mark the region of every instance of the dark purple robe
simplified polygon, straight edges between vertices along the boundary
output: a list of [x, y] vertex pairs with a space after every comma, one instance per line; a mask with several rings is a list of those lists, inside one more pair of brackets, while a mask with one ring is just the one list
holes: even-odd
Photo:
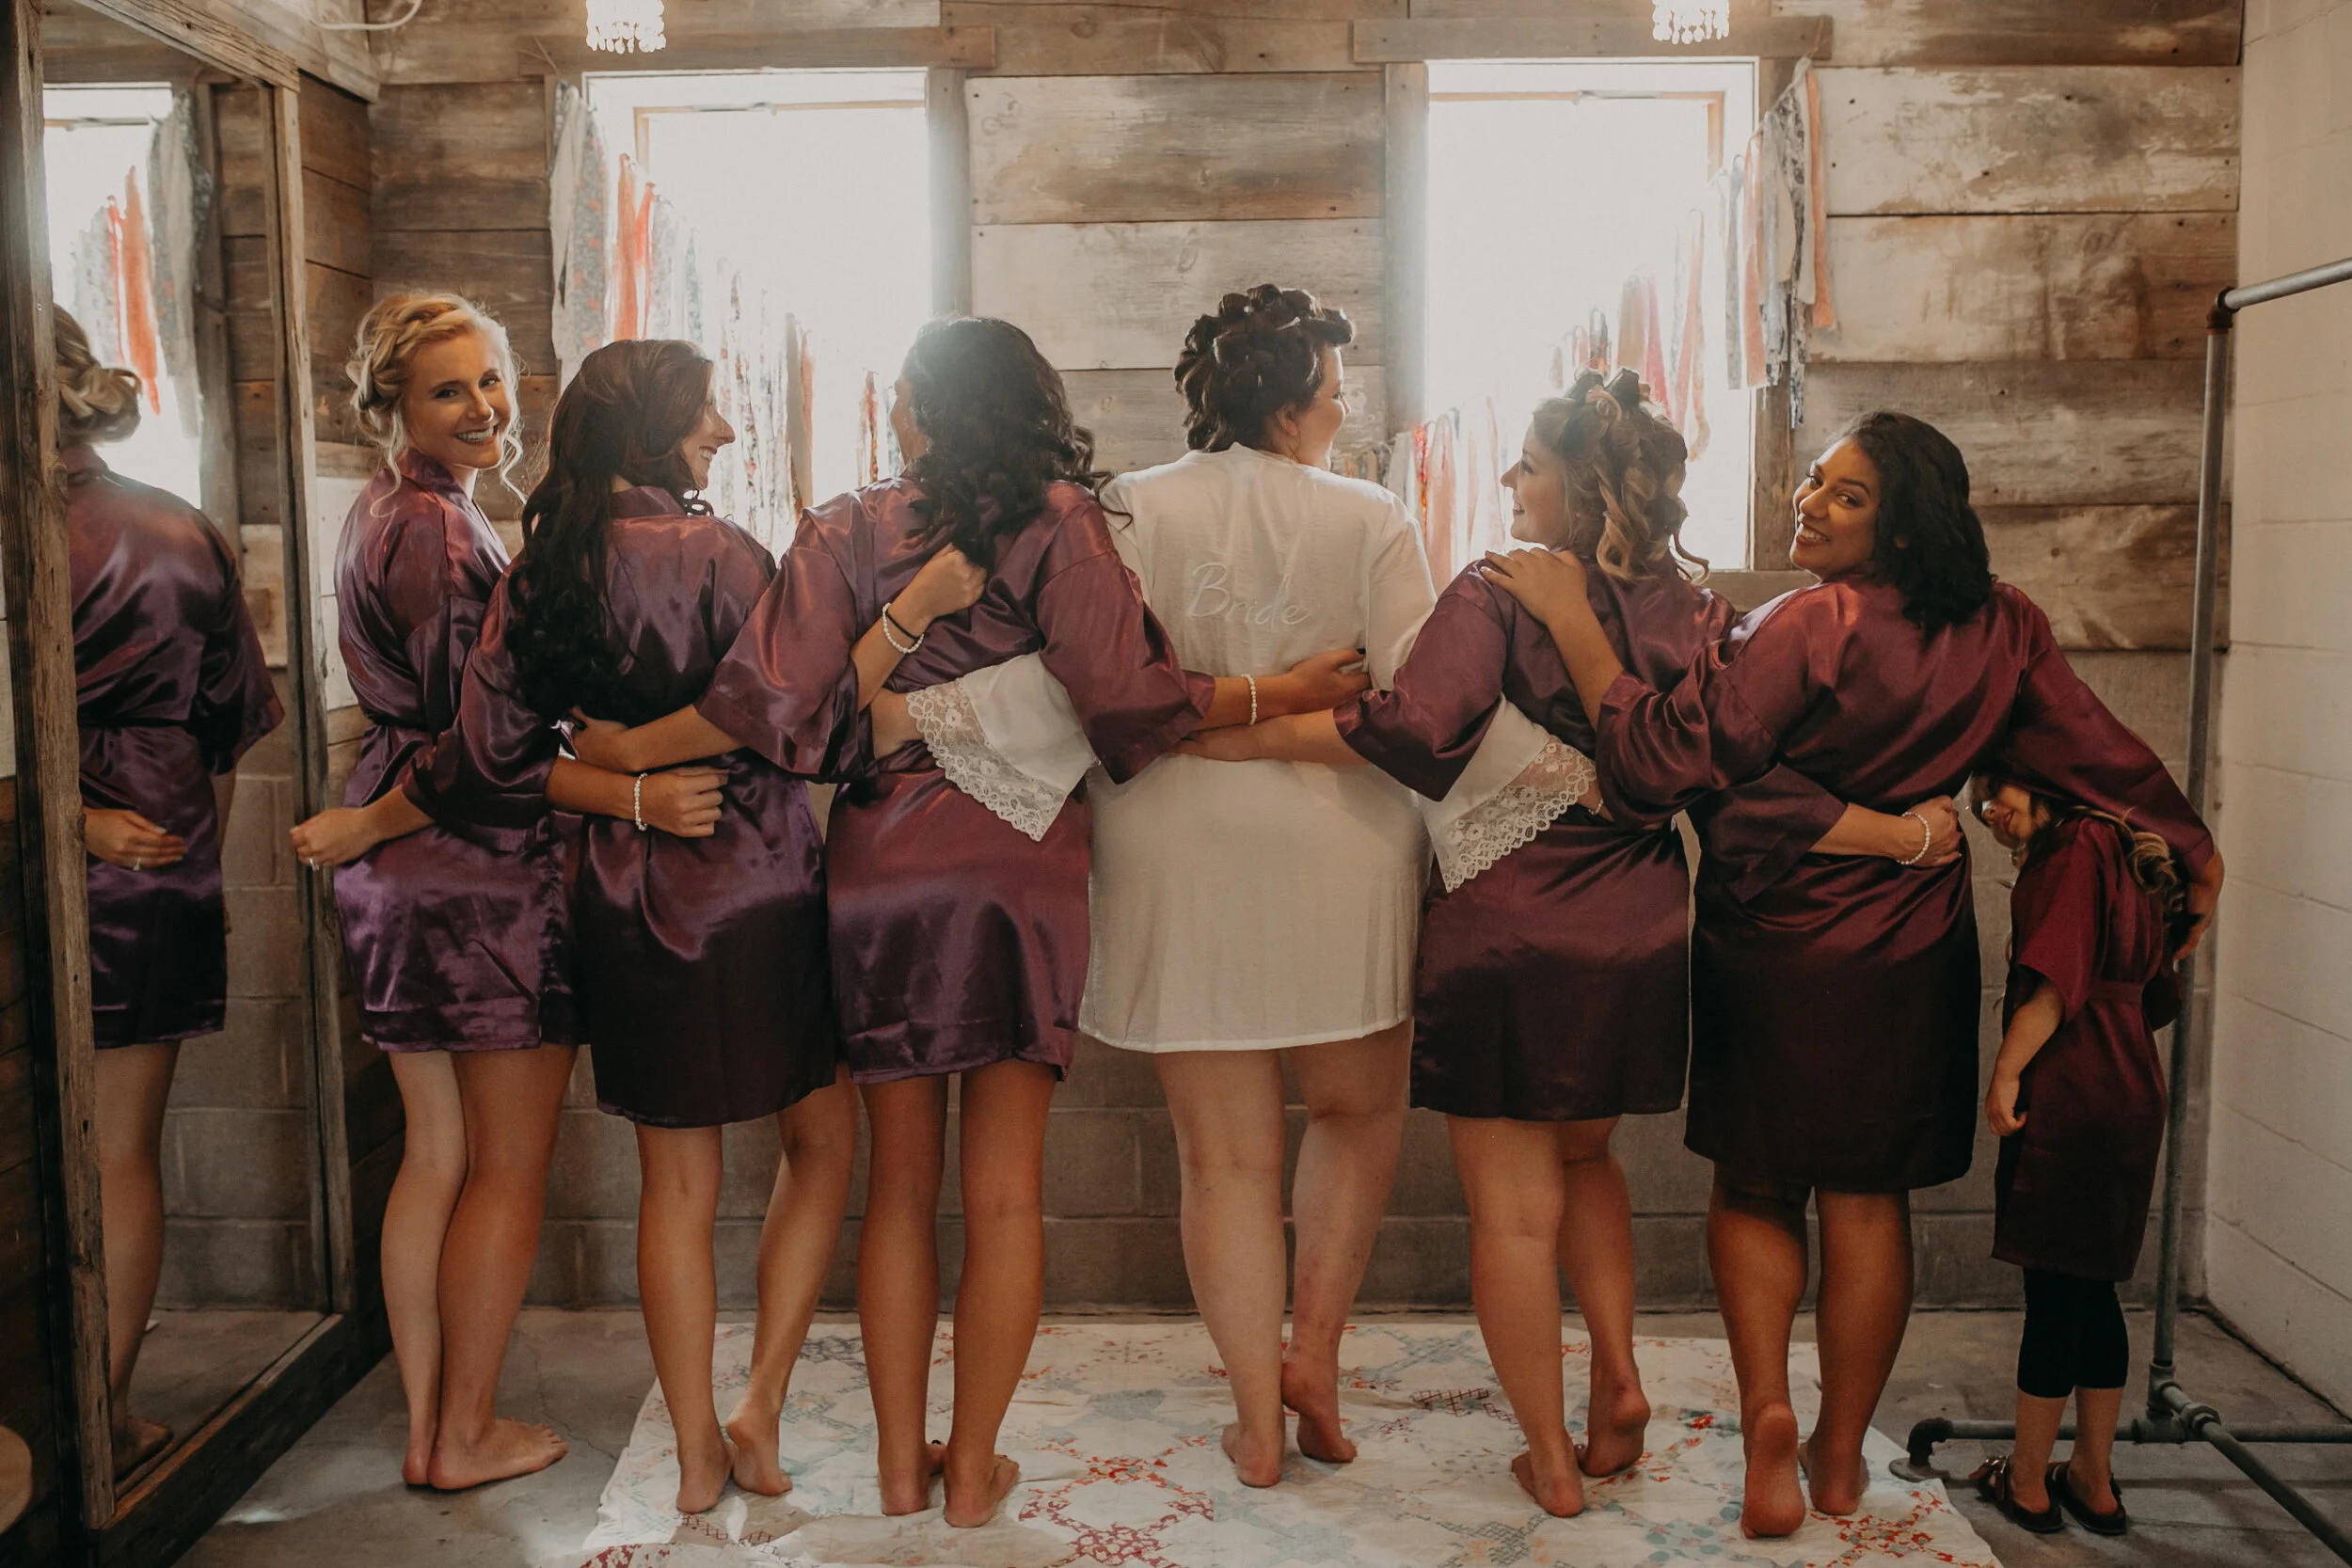
[[[1978, 1102], [1979, 963], [1968, 858], [1931, 870], [1881, 858], [1810, 856], [1793, 833], [1778, 851], [1756, 855], [1734, 875], [1700, 879], [1692, 952], [1693, 1010], [1688, 1146], [1737, 1175], [1857, 1192], [1906, 1190], [1953, 1180], [1969, 1168]], [[1793, 593], [1757, 610], [1662, 691], [1629, 673], [1606, 694], [1597, 760], [1614, 790], [1642, 810], [1663, 811], [1740, 785], [1784, 762], [1839, 799], [1889, 814], [1963, 789], [1973, 772], [1992, 764], [2161, 833], [2196, 868], [2213, 852], [2210, 837], [2155, 756], [2086, 689], [2058, 652], [2042, 611], [2004, 583], [1972, 617], [1929, 635], [1905, 619], [1897, 589], [1855, 575]]]
[[2170, 1021], [2178, 1001], [2169, 972], [2168, 932], [2158, 901], [2131, 877], [2125, 834], [2108, 821], [2076, 817], [2051, 828], [2045, 846], [2022, 867], [2012, 895], [2012, 944], [2003, 1023], [2047, 980], [2059, 997], [2064, 1022], [2022, 1072], [2016, 1109], [2026, 1117], [2023, 1129], [2001, 1141], [1996, 1169], [1994, 1258], [2028, 1268], [2105, 1280], [2127, 1280], [2135, 1271], [2143, 1243], [2166, 1121], [2166, 1088], [2152, 1029]]
[[116, 474], [86, 445], [60, 452], [67, 478], [82, 800], [87, 808], [133, 810], [185, 841], [185, 857], [169, 867], [135, 871], [87, 858], [94, 1038], [101, 1048], [190, 1037], [224, 1028], [227, 982], [220, 830], [212, 784], [283, 717], [228, 546], [202, 515], [176, 497]]
[[[712, 1126], [771, 1116], [834, 1081], [840, 1055], [829, 992], [821, 845], [803, 781], [741, 750], [717, 761], [726, 771], [723, 810], [712, 837], [680, 839], [601, 815], [574, 819], [571, 841], [573, 987], [602, 1109], [642, 1123], [672, 1127]], [[698, 699], [775, 570], [766, 551], [743, 531], [716, 516], [685, 514], [668, 491], [643, 487], [612, 496], [605, 595], [613, 643], [622, 651], [626, 711], [598, 716], [642, 724]], [[494, 592], [465, 680], [455, 744], [438, 747], [431, 774], [411, 774], [410, 793], [436, 816], [527, 826], [545, 809], [545, 789], [559, 750], [558, 713], [534, 711], [525, 701], [506, 633], [512, 575]]]
[[[556, 820], [548, 816], [523, 828], [433, 824], [385, 844], [335, 872], [335, 891], [364, 1038], [387, 1050], [497, 1050], [532, 1048], [546, 1040], [574, 1044], [563, 874]], [[371, 480], [347, 515], [338, 552], [336, 579], [341, 647], [352, 685], [369, 722], [343, 800], [349, 807], [369, 804], [414, 772], [431, 772], [435, 750], [456, 717], [465, 668], [507, 556], [491, 525], [444, 467], [412, 451]]]
[[[1065, 1069], [1071, 1061], [1088, 956], [1090, 814], [1075, 800], [1036, 843], [952, 785], [919, 741], [892, 753], [836, 795], [830, 824], [828, 885], [835, 989], [851, 1069], [861, 1083], [955, 1072], [1014, 1058]], [[1182, 670], [1113, 545], [1101, 506], [1082, 485], [1055, 483], [1045, 512], [1001, 543], [983, 597], [967, 611], [933, 623], [918, 651], [897, 665], [889, 689], [914, 691], [1033, 651], [1067, 690], [1096, 755], [1112, 778], [1124, 781], [1200, 724], [1215, 683]], [[836, 498], [804, 514], [797, 539], [742, 637], [697, 706], [704, 716], [782, 767], [811, 773], [832, 762], [841, 735], [859, 731], [853, 645], [937, 546], [923, 539], [913, 483], [896, 480]]]
[[[1574, 1120], [1673, 1111], [1681, 1103], [1688, 1037], [1688, 871], [1681, 839], [1663, 819], [1611, 801], [1614, 820], [1572, 806], [1534, 838], [1451, 892], [1433, 882], [1425, 910], [1417, 966], [1412, 1103], [1459, 1117]], [[1365, 759], [1433, 800], [1451, 789], [1482, 742], [1500, 700], [1508, 700], [1567, 747], [1592, 754], [1593, 731], [1548, 629], [1472, 566], [1442, 594], [1389, 693], [1372, 692], [1336, 711], [1340, 734]], [[1721, 638], [1738, 613], [1720, 597], [1665, 574], [1627, 583], [1605, 575], [1584, 551], [1588, 598], [1622, 660], [1651, 680], [1673, 680], [1702, 645]], [[1843, 803], [1799, 779], [1761, 831], [1816, 841], [1843, 810]]]

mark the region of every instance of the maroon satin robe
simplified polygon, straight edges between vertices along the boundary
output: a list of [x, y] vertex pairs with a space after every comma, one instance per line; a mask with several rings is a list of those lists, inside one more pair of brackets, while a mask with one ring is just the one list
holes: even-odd
[[[952, 785], [919, 741], [892, 753], [835, 796], [828, 843], [828, 896], [835, 991], [851, 1069], [861, 1083], [963, 1071], [1015, 1058], [1067, 1069], [1088, 962], [1090, 816], [1081, 799], [1065, 807], [1042, 840], [1034, 842]], [[1001, 542], [982, 599], [965, 612], [938, 620], [888, 680], [891, 690], [914, 691], [1033, 651], [1067, 690], [1095, 752], [1111, 778], [1124, 781], [1200, 724], [1215, 683], [1182, 670], [1113, 545], [1101, 506], [1082, 485], [1055, 483], [1044, 513]], [[781, 767], [808, 773], [832, 761], [841, 734], [860, 731], [852, 646], [938, 546], [923, 538], [914, 483], [900, 479], [841, 496], [803, 514], [799, 534], [748, 627], [697, 706], [704, 716]]]
[[100, 1048], [186, 1038], [224, 1028], [227, 988], [225, 913], [214, 778], [232, 772], [241, 755], [280, 722], [282, 712], [228, 546], [202, 515], [175, 496], [115, 474], [89, 447], [77, 445], [59, 453], [67, 477], [82, 800], [87, 808], [133, 810], [185, 841], [185, 856], [172, 866], [135, 871], [87, 857], [94, 1038]]
[[2153, 1035], [2178, 1010], [2166, 925], [2157, 900], [2131, 877], [2126, 835], [2110, 822], [2078, 816], [2050, 829], [2045, 846], [2022, 867], [2012, 894], [2012, 949], [2003, 1017], [2005, 1024], [2045, 980], [2058, 994], [2064, 1022], [2023, 1071], [2017, 1103], [2026, 1126], [2001, 1141], [1996, 1167], [1994, 1258], [2028, 1268], [2110, 1281], [2132, 1276], [2144, 1239], [2166, 1120], [2166, 1087]]
[[[1970, 1165], [1978, 1096], [1979, 964], [1968, 858], [1931, 870], [1879, 858], [1811, 856], [1795, 834], [1725, 877], [1700, 879], [1692, 949], [1693, 1007], [1688, 1146], [1736, 1175], [1856, 1192], [1900, 1191], [1957, 1180]], [[2163, 834], [2195, 868], [2212, 853], [2210, 837], [2153, 752], [2084, 688], [2057, 647], [2044, 614], [2005, 583], [1974, 616], [1929, 635], [1905, 618], [1898, 590], [1857, 574], [1793, 593], [1758, 609], [1663, 691], [1629, 673], [1606, 694], [1597, 761], [1615, 790], [1644, 811], [1664, 811], [1739, 785], [1784, 762], [1839, 799], [1890, 814], [1963, 789], [1973, 772], [1991, 763]]]
[[[504, 1050], [574, 1041], [561, 847], [554, 817], [521, 828], [430, 824], [336, 870], [335, 891], [364, 1038], [385, 1050]], [[338, 551], [336, 573], [341, 647], [350, 679], [369, 723], [343, 801], [354, 808], [373, 802], [413, 772], [431, 772], [434, 752], [457, 715], [465, 667], [508, 556], [490, 524], [442, 464], [410, 451], [370, 481], [347, 515]]]
[[[1640, 814], [1612, 798], [1613, 820], [1573, 806], [1534, 839], [1450, 893], [1432, 881], [1417, 960], [1412, 1103], [1457, 1117], [1575, 1120], [1674, 1111], [1682, 1101], [1688, 1036], [1688, 871], [1681, 839], [1661, 816]], [[1484, 738], [1499, 700], [1510, 701], [1566, 746], [1592, 754], [1594, 733], [1548, 629], [1473, 567], [1459, 575], [1441, 596], [1389, 693], [1371, 692], [1335, 712], [1340, 734], [1363, 757], [1418, 792], [1438, 800], [1454, 784]], [[1605, 574], [1581, 551], [1590, 603], [1624, 663], [1653, 680], [1675, 679], [1700, 647], [1722, 637], [1738, 612], [1721, 598], [1669, 574], [1625, 583]], [[1844, 804], [1802, 780], [1787, 780], [1776, 807], [1750, 831], [1813, 843], [1835, 822]]]
[[[834, 1081], [840, 1055], [829, 992], [821, 843], [803, 782], [746, 751], [715, 760], [725, 771], [723, 809], [712, 837], [684, 840], [602, 815], [569, 820], [574, 993], [602, 1109], [647, 1125], [699, 1128], [771, 1116]], [[612, 496], [605, 597], [613, 643], [622, 653], [626, 711], [598, 716], [642, 724], [698, 699], [775, 570], [764, 548], [726, 520], [685, 513], [667, 491], [641, 487]], [[559, 750], [558, 713], [534, 711], [524, 699], [507, 634], [512, 574], [495, 591], [465, 677], [455, 743], [437, 747], [431, 774], [412, 773], [405, 787], [437, 817], [529, 826], [545, 809], [545, 789]]]

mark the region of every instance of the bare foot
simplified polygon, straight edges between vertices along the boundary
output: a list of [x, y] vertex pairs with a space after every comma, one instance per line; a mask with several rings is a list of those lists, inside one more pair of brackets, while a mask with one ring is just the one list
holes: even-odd
[[1848, 1516], [1859, 1511], [1867, 1485], [1868, 1474], [1867, 1460], [1857, 1453], [1850, 1465], [1825, 1462], [1818, 1447], [1818, 1431], [1804, 1446], [1798, 1458], [1805, 1477], [1813, 1508], [1831, 1516]]
[[1338, 1403], [1336, 1365], [1330, 1368], [1327, 1378], [1318, 1368], [1312, 1371], [1286, 1347], [1281, 1371], [1280, 1387], [1283, 1406], [1298, 1414], [1297, 1443], [1302, 1454], [1328, 1464], [1350, 1464], [1358, 1455], [1357, 1446], [1343, 1434]]
[[1515, 1479], [1547, 1513], [1556, 1517], [1571, 1517], [1582, 1513], [1585, 1504], [1581, 1484], [1576, 1467], [1572, 1465], [1540, 1477], [1535, 1473], [1532, 1453], [1523, 1451], [1513, 1459], [1511, 1466]]
[[714, 1454], [690, 1456], [682, 1444], [678, 1453], [681, 1480], [675, 1504], [681, 1513], [691, 1515], [702, 1513], [716, 1506], [723, 1496], [731, 1472], [732, 1460], [728, 1445], [723, 1436]]
[[1272, 1487], [1280, 1481], [1282, 1460], [1281, 1442], [1278, 1439], [1269, 1451], [1264, 1445], [1248, 1441], [1240, 1423], [1231, 1423], [1223, 1429], [1221, 1447], [1234, 1466], [1236, 1477], [1243, 1484], [1255, 1488]]
[[1652, 1409], [1638, 1383], [1610, 1391], [1595, 1388], [1587, 1416], [1586, 1443], [1578, 1455], [1583, 1474], [1597, 1478], [1616, 1474], [1639, 1463], [1645, 1450], [1645, 1432]]
[[132, 1416], [124, 1426], [116, 1429], [112, 1434], [112, 1453], [115, 1474], [118, 1478], [127, 1475], [161, 1453], [172, 1442], [173, 1431], [165, 1425]]
[[437, 1433], [432, 1424], [421, 1424], [412, 1418], [402, 1469], [404, 1482], [410, 1487], [422, 1487], [430, 1484], [430, 1466]]
[[1749, 1537], [1777, 1537], [1790, 1535], [1804, 1525], [1806, 1514], [1805, 1498], [1798, 1475], [1798, 1426], [1792, 1408], [1785, 1403], [1764, 1404], [1743, 1416], [1742, 1440], [1745, 1462], [1745, 1480], [1741, 1519], [1742, 1531]]
[[1010, 1490], [1022, 1479], [1019, 1465], [1004, 1455], [997, 1454], [986, 1477], [977, 1484], [965, 1484], [953, 1475], [948, 1476], [943, 1517], [947, 1525], [961, 1528], [977, 1528], [989, 1523]]
[[919, 1464], [911, 1467], [883, 1466], [880, 1478], [883, 1514], [893, 1516], [920, 1513], [930, 1508], [932, 1483], [944, 1466], [944, 1444], [929, 1443]]
[[732, 1473], [737, 1484], [745, 1491], [767, 1497], [781, 1497], [791, 1489], [792, 1482], [780, 1459], [779, 1409], [755, 1404], [747, 1396], [723, 1428], [734, 1450]]
[[442, 1428], [428, 1465], [426, 1483], [438, 1490], [454, 1491], [542, 1470], [564, 1457], [567, 1444], [547, 1426], [503, 1418], [495, 1419], [478, 1443], [463, 1445], [446, 1424]]

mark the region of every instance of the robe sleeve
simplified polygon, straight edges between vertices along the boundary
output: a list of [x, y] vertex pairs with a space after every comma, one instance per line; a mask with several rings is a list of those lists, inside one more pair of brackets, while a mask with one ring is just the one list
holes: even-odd
[[1136, 576], [1119, 557], [1100, 504], [1090, 493], [1062, 500], [1063, 514], [1044, 579], [1037, 593], [1035, 615], [1043, 639], [1042, 665], [1065, 689], [1092, 751], [1114, 782], [1123, 783], [1199, 726], [1215, 696], [1215, 680], [1182, 668], [1161, 626], [1143, 600]]
[[2026, 600], [2029, 614], [2027, 660], [2010, 726], [1994, 766], [2037, 791], [2062, 796], [2124, 818], [2134, 829], [2159, 833], [2193, 875], [2210, 860], [2216, 847], [2210, 832], [2153, 752], [2109, 710], [2072, 669], [2058, 646], [2044, 612]]
[[1598, 766], [1611, 793], [1637, 815], [1661, 817], [1690, 807], [1708, 794], [1749, 782], [1771, 769], [1783, 737], [1835, 683], [1851, 634], [1851, 619], [1837, 613], [1833, 587], [1799, 591], [1756, 611], [1737, 636], [1705, 646], [1673, 688], [1660, 691], [1630, 673], [1621, 674], [1604, 695], [1598, 725]]
[[401, 786], [418, 807], [440, 821], [511, 827], [529, 827], [546, 809], [546, 790], [562, 740], [551, 716], [537, 713], [523, 700], [518, 672], [506, 638], [509, 578], [498, 585], [485, 616], [481, 635], [467, 662], [456, 720], [434, 747], [430, 768], [412, 768], [402, 776]]
[[[2013, 967], [2046, 979], [2060, 999], [2062, 1020], [2072, 1020], [2086, 1004], [2101, 971], [2100, 937], [2107, 929], [2109, 868], [2080, 827], [2060, 833], [2029, 877], [2021, 877], [2013, 902]], [[2010, 995], [2006, 1013], [2011, 1013], [2028, 998], [2029, 993]]]
[[1391, 496], [1379, 532], [1374, 537], [1365, 592], [1365, 666], [1375, 688], [1385, 690], [1392, 687], [1436, 602], [1424, 549], [1399, 499]]
[[1490, 587], [1457, 578], [1420, 626], [1418, 640], [1384, 682], [1375, 669], [1375, 689], [1335, 709], [1334, 720], [1342, 738], [1364, 759], [1430, 800], [1446, 797], [1478, 752], [1502, 698], [1503, 673], [1509, 656], [1508, 633]]
[[280, 723], [283, 713], [233, 561], [209, 523], [203, 526], [220, 565], [221, 592], [200, 653], [198, 687], [189, 720], [206, 770], [215, 776], [230, 774], [245, 752]]
[[404, 517], [387, 546], [380, 590], [389, 618], [403, 630], [405, 651], [417, 680], [421, 712], [437, 734], [412, 750], [394, 784], [413, 773], [433, 771], [436, 752], [457, 716], [449, 699], [461, 693], [464, 669], [481, 632], [486, 602], [454, 592], [447, 513], [437, 501], [429, 509], [416, 508]]
[[1070, 695], [1036, 654], [1025, 654], [907, 695], [909, 712], [934, 761], [959, 789], [1033, 839], [1041, 839], [1096, 760]]
[[860, 505], [853, 492], [803, 514], [798, 534], [695, 707], [702, 716], [787, 773], [832, 781], [857, 772], [870, 743], [852, 652], [863, 630], [849, 576], [834, 546], [855, 520], [838, 515]]

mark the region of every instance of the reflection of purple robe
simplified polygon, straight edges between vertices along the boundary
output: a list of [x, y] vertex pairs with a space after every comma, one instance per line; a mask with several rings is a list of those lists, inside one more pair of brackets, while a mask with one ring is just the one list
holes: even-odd
[[[1694, 999], [1689, 1147], [1740, 1175], [1855, 1191], [1896, 1191], [1953, 1180], [1969, 1168], [1977, 1107], [1979, 965], [1968, 857], [1931, 871], [1879, 858], [1807, 856], [1794, 835], [1785, 853], [1758, 857], [1744, 877], [1701, 880], [1693, 944]], [[1963, 788], [1973, 771], [1994, 762], [2162, 834], [2196, 866], [2211, 854], [2211, 839], [2156, 758], [2082, 686], [2056, 647], [2045, 615], [2007, 584], [1969, 619], [1928, 636], [1905, 619], [1897, 589], [1857, 575], [1795, 593], [1759, 609], [1661, 690], [1629, 673], [1607, 693], [1596, 762], [1615, 789], [1643, 810], [1665, 811], [1786, 763], [1842, 799], [1890, 814]]]
[[[1571, 806], [1533, 839], [1449, 893], [1433, 885], [1424, 916], [1417, 969], [1413, 1102], [1452, 1116], [1564, 1121], [1672, 1111], [1681, 1102], [1688, 1034], [1688, 874], [1681, 839], [1657, 816], [1645, 817], [1612, 800], [1613, 821]], [[1547, 628], [1472, 566], [1443, 594], [1389, 693], [1370, 692], [1335, 714], [1342, 736], [1366, 759], [1434, 800], [1454, 785], [1483, 740], [1499, 699], [1509, 701], [1568, 747], [1590, 754], [1595, 743], [1584, 711]], [[1673, 678], [1702, 645], [1720, 637], [1736, 613], [1724, 600], [1668, 575], [1624, 583], [1601, 572], [1585, 553], [1588, 598], [1622, 660], [1653, 678]], [[1809, 807], [1786, 800], [1773, 829], [1815, 842], [1843, 810], [1842, 803], [1799, 781], [1789, 796], [1810, 796]]]
[[[551, 817], [524, 828], [447, 827], [435, 823], [385, 844], [335, 872], [335, 891], [365, 1038], [389, 1050], [501, 1050], [573, 1041], [559, 846]], [[411, 451], [368, 483], [347, 515], [338, 553], [337, 590], [342, 651], [359, 704], [371, 721], [343, 799], [351, 807], [370, 804], [412, 770], [430, 771], [437, 743], [456, 716], [464, 669], [507, 554], [485, 518], [442, 465]]]
[[[835, 987], [852, 1069], [865, 1082], [962, 1071], [1014, 1058], [1067, 1068], [1088, 958], [1090, 815], [1074, 801], [1036, 843], [952, 785], [919, 742], [898, 751], [835, 798], [827, 852]], [[1114, 779], [1125, 780], [1199, 724], [1215, 685], [1182, 671], [1114, 548], [1101, 507], [1082, 486], [1053, 485], [1045, 512], [1002, 543], [984, 595], [971, 610], [933, 624], [918, 651], [898, 663], [889, 689], [914, 691], [1031, 651], [1064, 686], [1098, 757]], [[778, 764], [807, 773], [827, 766], [842, 734], [856, 734], [857, 681], [850, 650], [936, 547], [921, 540], [913, 483], [898, 480], [839, 497], [803, 515], [799, 535], [743, 636], [698, 705], [703, 715]]]
[[[746, 751], [725, 756], [724, 807], [710, 838], [678, 839], [602, 815], [580, 819], [572, 845], [574, 990], [603, 1109], [653, 1126], [709, 1126], [770, 1116], [834, 1081], [839, 1052], [829, 995], [820, 839], [803, 783]], [[642, 724], [699, 698], [774, 570], [765, 549], [730, 522], [684, 512], [665, 490], [639, 488], [612, 496], [606, 582], [612, 642], [624, 652], [624, 711], [599, 716]], [[435, 816], [526, 825], [538, 816], [559, 745], [555, 713], [533, 712], [524, 701], [506, 631], [512, 575], [494, 593], [465, 681], [455, 745], [437, 748], [432, 774], [412, 773], [406, 787]]]
[[218, 1031], [224, 1026], [227, 982], [220, 834], [212, 784], [283, 718], [229, 549], [203, 516], [176, 497], [114, 474], [89, 447], [72, 447], [60, 453], [67, 474], [82, 799], [87, 808], [134, 810], [186, 842], [184, 858], [166, 869], [135, 871], [87, 858], [87, 882], [94, 1036], [100, 1047], [177, 1039]]

